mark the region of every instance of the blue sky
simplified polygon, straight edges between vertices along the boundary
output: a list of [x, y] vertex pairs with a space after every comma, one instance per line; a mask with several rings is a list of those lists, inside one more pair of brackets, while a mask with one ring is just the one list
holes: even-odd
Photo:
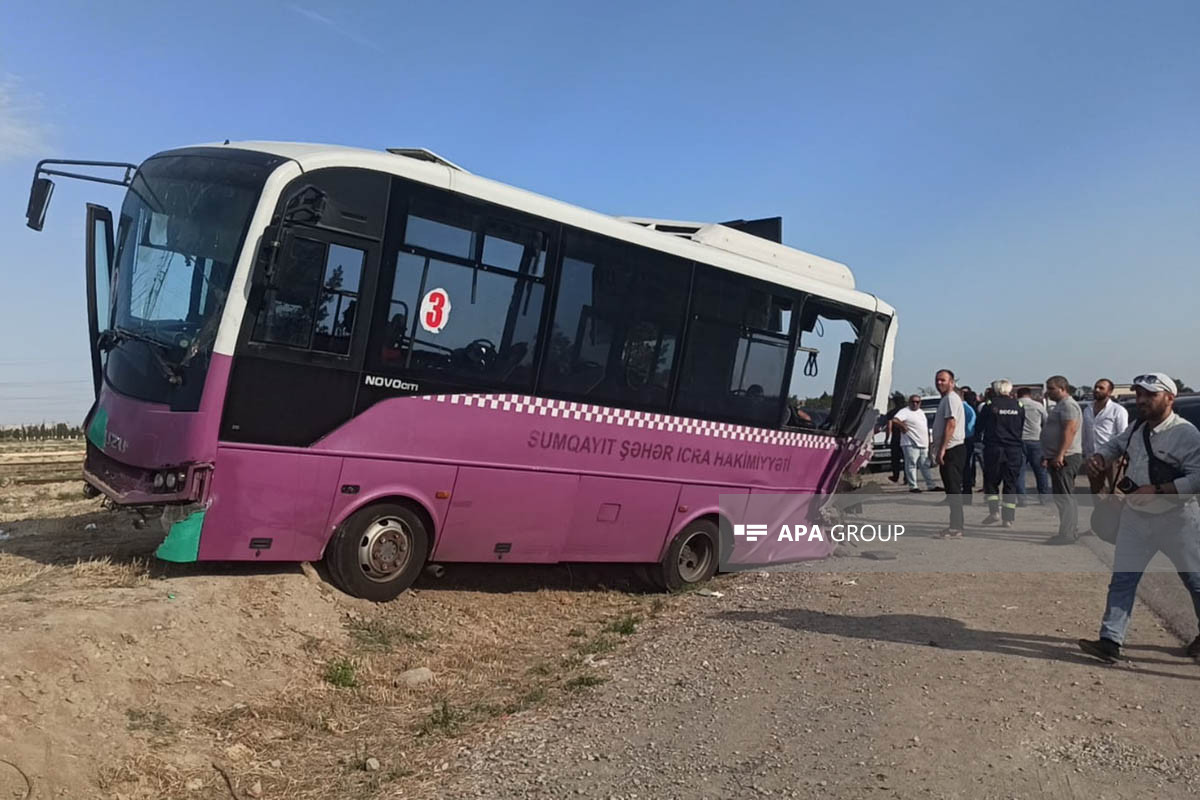
[[43, 234], [26, 230], [23, 217], [32, 165], [42, 156], [140, 161], [157, 150], [211, 140], [256, 138], [430, 148], [477, 173], [608, 213], [697, 220], [783, 215], [786, 243], [850, 264], [861, 289], [878, 294], [900, 310], [896, 386], [905, 391], [932, 383], [933, 370], [947, 364], [976, 386], [997, 376], [1026, 382], [1060, 372], [1079, 383], [1160, 368], [1200, 385], [1197, 299], [1200, 226], [1200, 3], [914, 3], [580, 3], [210, 2], [198, 4], [111, 2], [100, 16], [92, 3], [46, 1], [7, 13], [0, 34], [0, 423], [82, 418], [91, 397], [82, 272], [84, 202], [120, 205], [117, 191], [60, 180]]

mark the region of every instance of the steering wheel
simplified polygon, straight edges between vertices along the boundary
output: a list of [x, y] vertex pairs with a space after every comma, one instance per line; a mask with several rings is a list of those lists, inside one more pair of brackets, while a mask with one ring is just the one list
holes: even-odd
[[488, 371], [495, 365], [498, 355], [497, 346], [487, 338], [479, 338], [469, 343], [463, 350], [463, 355], [466, 361], [481, 371]]

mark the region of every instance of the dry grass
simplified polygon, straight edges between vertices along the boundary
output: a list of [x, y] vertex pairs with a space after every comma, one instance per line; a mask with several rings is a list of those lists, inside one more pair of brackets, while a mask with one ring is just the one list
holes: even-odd
[[38, 589], [49, 590], [59, 585], [58, 578], [68, 577], [73, 589], [105, 589], [138, 587], [148, 582], [150, 577], [148, 562], [144, 558], [127, 561], [114, 561], [107, 557], [90, 560], [80, 560], [70, 567], [48, 564], [0, 552], [0, 595]]
[[0, 552], [0, 594], [7, 593], [13, 593], [25, 590], [45, 581], [48, 577], [60, 568], [31, 561]]
[[[107, 794], [135, 800], [149, 800], [153, 798], [176, 798], [196, 794], [187, 791], [186, 784], [189, 779], [200, 778], [213, 787], [221, 786], [224, 792], [222, 780], [215, 770], [182, 769], [168, 758], [156, 753], [147, 753], [139, 755], [127, 757], [115, 763], [105, 764], [98, 769], [97, 786]], [[209, 794], [202, 797], [214, 797], [219, 795]]]
[[72, 577], [77, 584], [84, 588], [132, 588], [143, 585], [150, 580], [150, 564], [146, 559], [138, 558], [125, 561], [113, 561], [109, 556], [95, 559], [78, 561], [70, 570]]
[[[585, 661], [584, 654], [603, 652], [619, 658], [619, 649], [645, 619], [666, 611], [672, 601], [598, 588], [590, 591], [543, 590], [481, 596], [479, 592], [442, 591], [422, 592], [350, 617], [346, 623], [348, 645], [339, 648], [326, 640], [311, 646], [306, 673], [297, 676], [295, 685], [273, 697], [212, 713], [197, 723], [224, 747], [238, 742], [253, 750], [252, 764], [279, 763], [282, 768], [260, 775], [266, 796], [286, 798], [436, 796], [437, 766], [465, 739], [476, 737], [508, 716], [570, 700], [577, 693], [607, 681], [602, 668]], [[436, 676], [429, 682], [409, 689], [399, 677], [405, 670], [427, 666]], [[370, 773], [363, 767], [368, 756], [381, 760], [382, 769]]]

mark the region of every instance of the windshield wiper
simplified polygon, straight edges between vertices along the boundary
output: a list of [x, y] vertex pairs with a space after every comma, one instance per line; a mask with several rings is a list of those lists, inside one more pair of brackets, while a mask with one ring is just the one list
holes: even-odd
[[182, 376], [173, 364], [167, 360], [164, 354], [170, 346], [155, 338], [140, 332], [120, 327], [115, 327], [101, 333], [98, 340], [98, 347], [104, 351], [108, 351], [125, 341], [138, 341], [148, 345], [156, 364], [169, 383], [176, 386], [182, 384]]

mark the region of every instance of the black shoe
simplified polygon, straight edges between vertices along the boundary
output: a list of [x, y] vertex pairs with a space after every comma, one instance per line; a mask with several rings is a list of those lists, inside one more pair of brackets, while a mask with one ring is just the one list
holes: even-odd
[[988, 516], [983, 519], [980, 524], [986, 526], [995, 524], [1000, 521], [1000, 517], [995, 514], [989, 513]]
[[1069, 545], [1076, 544], [1078, 540], [1078, 536], [1057, 535], [1044, 541], [1044, 544], [1049, 545]]
[[940, 486], [935, 486], [931, 488], [927, 491], [934, 492], [945, 492], [945, 491], [944, 487]]
[[908, 489], [909, 493], [922, 493], [922, 489], [915, 487]]
[[[1120, 646], [1116, 642], [1106, 638], [1100, 638], [1096, 640], [1088, 640], [1082, 639], [1078, 640], [1079, 647], [1085, 653], [1108, 663], [1115, 663], [1120, 657]], [[1196, 640], [1200, 643], [1200, 637]]]
[[893, 476], [889, 476], [888, 480], [891, 482], [895, 483], [899, 481], [899, 476], [895, 475], [891, 475]]
[[1200, 658], [1200, 636], [1197, 636], [1185, 649], [1185, 654], [1190, 657], [1195, 658]]

